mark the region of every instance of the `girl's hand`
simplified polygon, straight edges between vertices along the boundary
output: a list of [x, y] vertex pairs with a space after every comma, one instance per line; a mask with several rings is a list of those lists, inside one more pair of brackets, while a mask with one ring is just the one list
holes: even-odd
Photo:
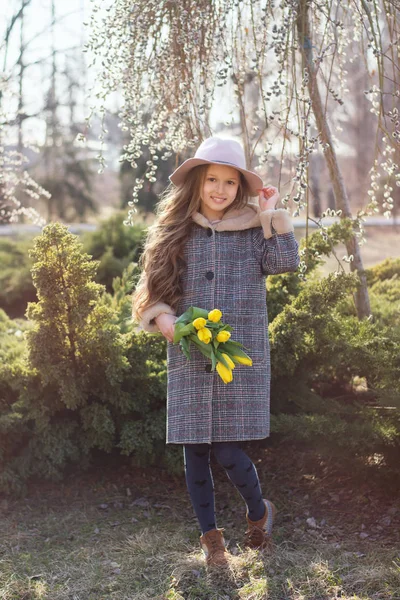
[[276, 205], [279, 200], [280, 196], [277, 188], [272, 186], [266, 186], [260, 190], [256, 190], [259, 192], [259, 202], [260, 210], [262, 211], [270, 209], [275, 209]]
[[167, 313], [162, 313], [155, 319], [155, 323], [156, 323], [160, 331], [168, 341], [173, 342], [175, 323], [178, 317]]

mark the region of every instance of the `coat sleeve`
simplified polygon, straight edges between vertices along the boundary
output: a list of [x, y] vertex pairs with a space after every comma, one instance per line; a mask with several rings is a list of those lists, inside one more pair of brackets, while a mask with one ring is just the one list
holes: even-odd
[[[139, 320], [138, 324], [140, 329], [148, 332], [153, 333], [159, 332], [159, 328], [155, 322], [155, 318], [157, 318], [161, 313], [165, 313], [173, 315], [176, 315], [176, 311], [172, 307], [165, 303], [160, 301], [149, 306], [143, 310], [139, 310]], [[139, 284], [142, 287], [146, 286], [146, 280], [144, 277]]]
[[175, 316], [176, 312], [167, 304], [162, 302], [157, 302], [141, 312], [139, 324], [140, 329], [152, 333], [159, 332], [159, 328], [155, 322], [155, 318], [157, 318], [161, 313], [165, 313], [170, 314]]
[[293, 224], [289, 213], [284, 209], [272, 209], [259, 212], [262, 229], [256, 227], [253, 231], [253, 245], [256, 257], [261, 267], [263, 274], [267, 275], [283, 273], [296, 270], [299, 264], [300, 260], [298, 249], [298, 245], [293, 232]]

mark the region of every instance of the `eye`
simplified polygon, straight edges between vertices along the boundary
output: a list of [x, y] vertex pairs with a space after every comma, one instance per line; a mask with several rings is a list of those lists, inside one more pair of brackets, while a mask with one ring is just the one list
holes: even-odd
[[233, 185], [236, 183], [233, 181], [231, 181], [227, 182]]
[[211, 181], [215, 181], [215, 178], [211, 177], [208, 177], [208, 180]]

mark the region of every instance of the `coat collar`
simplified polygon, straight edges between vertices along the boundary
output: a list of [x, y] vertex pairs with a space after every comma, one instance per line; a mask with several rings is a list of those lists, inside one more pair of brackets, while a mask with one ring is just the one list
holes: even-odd
[[211, 224], [205, 216], [198, 212], [195, 212], [192, 216], [193, 220], [199, 225], [205, 228], [211, 228], [218, 232], [225, 231], [239, 231], [261, 226], [260, 216], [259, 218], [260, 209], [258, 204], [250, 200], [246, 206], [240, 209], [235, 209], [229, 210], [225, 213], [220, 221], [214, 225]]

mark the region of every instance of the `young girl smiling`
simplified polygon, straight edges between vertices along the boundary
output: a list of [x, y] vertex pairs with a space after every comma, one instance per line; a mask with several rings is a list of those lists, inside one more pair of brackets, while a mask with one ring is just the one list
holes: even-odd
[[[221, 528], [217, 527], [214, 506], [214, 491], [210, 460], [211, 449], [246, 504], [245, 545], [260, 549], [269, 545], [276, 508], [272, 502], [263, 498], [256, 468], [241, 447], [240, 442], [269, 437], [270, 365], [265, 275], [297, 270], [299, 262], [298, 248], [289, 212], [275, 207], [279, 199], [278, 190], [272, 186], [264, 187], [260, 176], [246, 169], [243, 148], [234, 140], [211, 137], [202, 142], [193, 158], [186, 160], [170, 177], [172, 184], [166, 191], [157, 207], [157, 219], [149, 231], [141, 260], [142, 274], [133, 298], [133, 313], [143, 329], [150, 332], [160, 332], [168, 340], [167, 351], [168, 386], [167, 397], [167, 444], [183, 444], [185, 475], [190, 498], [201, 529], [200, 542], [206, 557], [207, 565], [226, 565], [229, 558]], [[191, 349], [191, 360], [187, 361], [179, 346], [172, 344], [175, 320], [191, 306], [210, 310], [217, 308], [223, 312], [223, 321], [232, 325], [234, 339], [242, 343], [252, 359], [252, 367], [237, 365], [233, 382], [226, 384], [211, 370], [206, 358], [195, 348]]]

